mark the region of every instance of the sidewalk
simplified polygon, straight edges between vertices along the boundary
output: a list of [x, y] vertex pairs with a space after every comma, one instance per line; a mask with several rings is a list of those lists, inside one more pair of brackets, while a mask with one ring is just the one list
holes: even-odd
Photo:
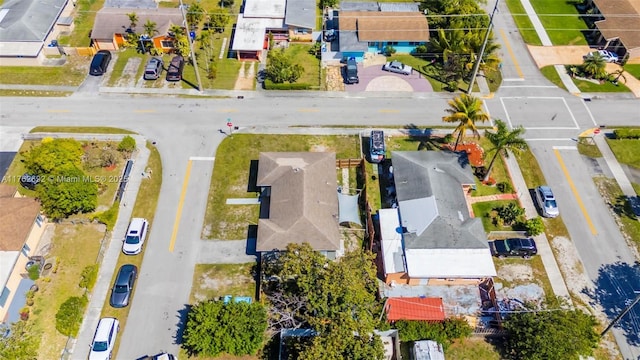
[[131, 216], [140, 185], [143, 179], [142, 175], [146, 168], [150, 152], [146, 145], [146, 139], [138, 135], [131, 135], [136, 139], [137, 152], [127, 185], [120, 206], [117, 222], [111, 234], [111, 239], [106, 248], [96, 283], [88, 305], [78, 336], [69, 352], [71, 353], [70, 359], [86, 359], [89, 354], [89, 348], [102, 311], [104, 302], [111, 286], [111, 281], [121, 249], [121, 245]]

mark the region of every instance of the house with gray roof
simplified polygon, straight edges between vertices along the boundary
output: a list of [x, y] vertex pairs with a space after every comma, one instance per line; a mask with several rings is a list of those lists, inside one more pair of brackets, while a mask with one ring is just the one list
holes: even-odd
[[402, 152], [398, 151], [391, 153], [398, 212], [389, 209], [386, 213], [381, 213], [382, 253], [384, 261], [386, 282], [413, 285], [462, 284], [477, 283], [486, 278], [496, 276], [496, 272], [485, 231], [480, 219], [472, 217], [468, 208], [465, 193], [476, 183], [465, 153], [441, 151], [414, 151]]
[[339, 229], [339, 206], [338, 201], [335, 153], [321, 152], [262, 152], [259, 157], [257, 179], [256, 183], [261, 189], [261, 217], [258, 222], [256, 248], [257, 252], [283, 251], [289, 243], [309, 243], [312, 248], [323, 253], [331, 259], [341, 255], [343, 251], [343, 242]]
[[44, 59], [43, 49], [47, 44], [47, 39], [54, 29], [60, 16], [67, 5], [68, 0], [7, 0], [0, 8], [0, 63], [8, 64], [10, 58], [22, 58], [21, 64], [25, 65], [31, 63], [36, 64]]
[[316, 24], [316, 4], [315, 0], [287, 0], [285, 18], [285, 24], [288, 29], [290, 39], [296, 39], [296, 41], [313, 41], [312, 36], [311, 36]]

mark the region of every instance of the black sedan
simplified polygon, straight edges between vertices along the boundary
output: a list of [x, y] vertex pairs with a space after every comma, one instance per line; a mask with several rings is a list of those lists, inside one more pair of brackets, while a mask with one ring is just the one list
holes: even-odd
[[112, 290], [110, 300], [110, 305], [115, 308], [126, 307], [129, 303], [131, 295], [137, 274], [137, 266], [130, 264], [121, 265]]

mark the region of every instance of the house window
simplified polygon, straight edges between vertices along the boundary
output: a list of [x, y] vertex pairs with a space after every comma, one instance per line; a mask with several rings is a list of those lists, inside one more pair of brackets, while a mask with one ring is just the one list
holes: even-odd
[[1, 294], [0, 295], [0, 307], [4, 307], [9, 296], [11, 291], [6, 287], [5, 286]]
[[309, 30], [305, 28], [296, 28], [294, 31], [295, 34], [309, 34]]
[[387, 42], [387, 45], [392, 46], [396, 46], [400, 43], [396, 42]]
[[377, 45], [377, 43], [375, 42], [368, 42], [368, 47], [376, 47]]
[[412, 46], [416, 46], [420, 45], [420, 42], [409, 42], [409, 45]]
[[162, 40], [161, 42], [161, 46], [164, 48], [173, 48], [174, 46], [174, 41], [172, 40]]
[[44, 222], [44, 219], [42, 215], [40, 214], [39, 213], [36, 219], [36, 225], [37, 223], [38, 227], [41, 227], [43, 222]]
[[30, 248], [26, 243], [23, 246], [21, 251], [22, 253], [23, 254], [28, 257], [29, 256]]

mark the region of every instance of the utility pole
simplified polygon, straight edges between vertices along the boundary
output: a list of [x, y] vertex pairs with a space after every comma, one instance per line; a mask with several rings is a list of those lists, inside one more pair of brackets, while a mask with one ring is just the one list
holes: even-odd
[[640, 291], [634, 291], [634, 293], [638, 294], [635, 299], [631, 302], [627, 306], [607, 327], [600, 335], [602, 337], [625, 315], [639, 302], [640, 302]]
[[190, 35], [190, 28], [186, 16], [184, 6], [182, 0], [180, 0], [180, 5], [181, 13], [183, 17], [184, 24], [186, 28], [186, 36], [187, 36], [190, 53], [193, 63], [198, 84], [198, 90], [203, 93], [203, 89], [201, 80], [198, 67], [197, 65], [195, 53], [193, 49], [193, 41]]
[[498, 9], [499, 0], [497, 0], [490, 16], [490, 20], [484, 39], [482, 46], [473, 68], [472, 75], [467, 92], [469, 95], [472, 91], [479, 68], [481, 62], [483, 57], [488, 40], [493, 26], [493, 20], [494, 16]]

